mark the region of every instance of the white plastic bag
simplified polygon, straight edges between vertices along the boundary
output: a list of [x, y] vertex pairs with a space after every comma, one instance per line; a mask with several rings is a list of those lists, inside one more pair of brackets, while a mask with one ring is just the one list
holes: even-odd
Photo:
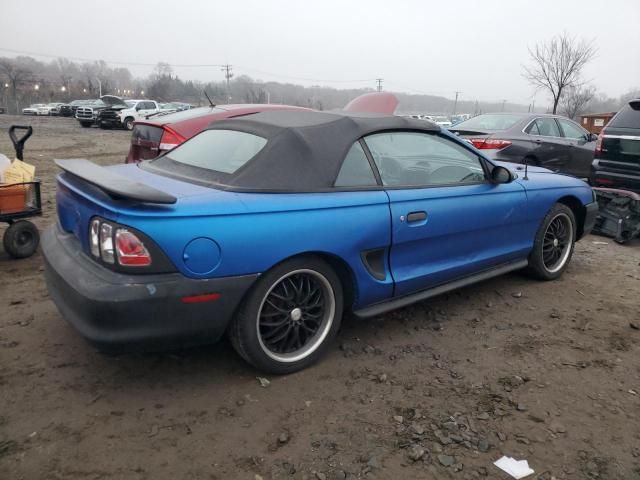
[[4, 171], [10, 166], [11, 162], [9, 158], [2, 154], [0, 154], [0, 183], [4, 183]]

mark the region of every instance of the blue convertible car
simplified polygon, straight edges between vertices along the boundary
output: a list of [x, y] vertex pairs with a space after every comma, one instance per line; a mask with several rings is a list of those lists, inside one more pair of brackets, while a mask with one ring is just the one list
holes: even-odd
[[61, 160], [57, 195], [58, 223], [48, 229], [42, 241], [48, 290], [63, 315], [84, 336], [103, 350], [145, 344], [168, 347], [214, 342], [226, 331], [239, 354], [259, 369], [283, 374], [309, 366], [323, 354], [336, 334], [345, 310], [366, 318], [507, 272], [525, 268], [539, 279], [554, 280], [567, 268], [576, 241], [591, 230], [598, 210], [591, 189], [585, 182], [540, 168], [492, 162], [472, 146], [430, 123], [393, 116], [331, 114], [308, 111], [275, 111], [220, 122], [153, 161], [105, 168], [84, 160]]

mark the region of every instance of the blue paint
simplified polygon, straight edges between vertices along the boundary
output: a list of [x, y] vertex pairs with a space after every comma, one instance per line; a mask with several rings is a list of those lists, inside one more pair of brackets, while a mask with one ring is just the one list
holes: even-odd
[[[508, 184], [496, 185], [490, 183], [445, 187], [314, 193], [237, 193], [200, 186], [153, 174], [132, 164], [109, 167], [122, 174], [176, 196], [179, 200], [173, 205], [152, 206], [114, 200], [99, 190], [68, 176], [58, 177], [58, 215], [62, 229], [74, 233], [80, 240], [85, 253], [89, 254], [88, 235], [90, 218], [99, 216], [139, 230], [151, 237], [186, 278], [213, 278], [265, 272], [284, 259], [303, 253], [317, 253], [342, 261], [350, 269], [355, 291], [355, 308], [361, 308], [387, 299], [437, 285], [508, 261], [526, 258], [531, 250], [535, 233], [551, 206], [561, 198], [571, 196], [584, 205], [593, 201], [590, 187], [580, 180], [530, 166], [527, 181], [518, 165], [494, 162], [507, 167], [520, 177]], [[361, 258], [361, 252], [378, 248], [387, 249], [386, 279], [378, 281], [368, 272]], [[409, 212], [427, 211], [427, 218], [414, 224], [405, 220]], [[484, 155], [453, 135], [442, 133], [479, 156]]]

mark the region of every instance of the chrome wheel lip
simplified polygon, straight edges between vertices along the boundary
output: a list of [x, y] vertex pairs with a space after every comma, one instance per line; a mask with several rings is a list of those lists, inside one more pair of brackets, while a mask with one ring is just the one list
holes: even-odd
[[[542, 263], [546, 271], [550, 273], [556, 273], [564, 267], [569, 257], [573, 245], [574, 235], [573, 223], [570, 218], [566, 213], [559, 213], [554, 216], [548, 224], [543, 237], [542, 256]], [[545, 248], [544, 244], [551, 227], [558, 219], [564, 224], [563, 227], [567, 232], [566, 240], [559, 257], [550, 268], [544, 260]], [[552, 233], [553, 239], [550, 241], [554, 249], [559, 246], [559, 239]]]
[[[335, 319], [336, 303], [335, 294], [331, 285], [325, 276], [315, 270], [309, 269], [298, 269], [289, 272], [282, 276], [272, 284], [268, 291], [264, 295], [256, 316], [256, 332], [259, 344], [263, 352], [270, 358], [278, 362], [285, 363], [293, 363], [304, 359], [313, 353], [322, 345], [328, 334], [332, 326]], [[260, 321], [265, 302], [271, 293], [282, 281], [291, 276], [299, 274], [305, 274], [313, 276], [320, 283], [327, 302], [324, 317], [317, 332], [308, 343], [301, 348], [291, 353], [282, 354], [274, 352], [267, 347], [263, 341], [260, 331]]]

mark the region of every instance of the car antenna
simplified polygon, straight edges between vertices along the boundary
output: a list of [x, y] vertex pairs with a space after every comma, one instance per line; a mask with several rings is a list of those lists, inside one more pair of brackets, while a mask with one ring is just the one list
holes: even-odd
[[525, 165], [525, 169], [524, 176], [523, 180], [528, 180], [528, 159], [526, 156], [524, 160]]
[[205, 96], [209, 102], [211, 107], [214, 108], [216, 106], [212, 101], [206, 91], [207, 90], [203, 90], [203, 92]]

